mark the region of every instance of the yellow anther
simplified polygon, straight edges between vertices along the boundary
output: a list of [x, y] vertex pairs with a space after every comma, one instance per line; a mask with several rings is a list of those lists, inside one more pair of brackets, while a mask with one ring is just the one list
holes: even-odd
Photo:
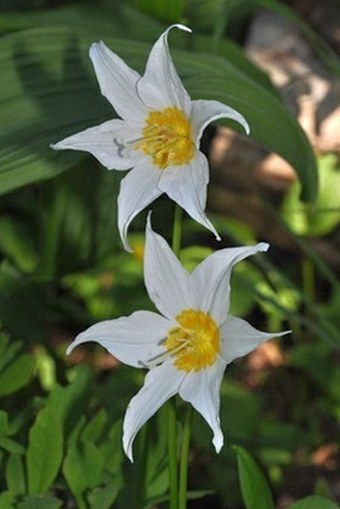
[[192, 159], [194, 155], [195, 147], [192, 136], [192, 131], [190, 121], [182, 111], [176, 107], [168, 107], [161, 111], [151, 111], [148, 116], [145, 122], [145, 126], [142, 131], [143, 137], [135, 144], [134, 148], [143, 150], [144, 152], [152, 157], [153, 163], [161, 169], [165, 169], [170, 165], [181, 165], [189, 163]]
[[179, 314], [176, 318], [179, 326], [171, 329], [163, 345], [167, 350], [168, 355], [175, 358], [174, 364], [179, 370], [192, 371], [198, 371], [214, 364], [220, 349], [220, 339], [218, 327], [210, 315], [200, 310], [186, 309]]

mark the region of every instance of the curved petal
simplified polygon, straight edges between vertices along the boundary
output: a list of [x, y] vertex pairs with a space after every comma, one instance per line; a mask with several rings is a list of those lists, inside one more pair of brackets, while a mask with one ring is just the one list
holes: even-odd
[[231, 363], [234, 359], [246, 355], [257, 348], [262, 343], [272, 338], [281, 336], [291, 332], [290, 330], [276, 333], [265, 333], [258, 330], [253, 327], [246, 321], [229, 315], [220, 328], [220, 332], [222, 339], [222, 348], [220, 355], [227, 364]]
[[131, 125], [122, 120], [116, 119], [104, 123], [98, 126], [92, 127], [66, 138], [55, 144], [51, 145], [51, 148], [58, 150], [70, 149], [83, 151], [91, 153], [100, 163], [108, 169], [126, 170], [136, 165], [145, 159], [145, 155], [139, 151], [125, 148], [129, 146], [129, 140], [140, 138], [141, 128], [137, 125]]
[[221, 240], [216, 230], [205, 214], [204, 211], [206, 205], [207, 185], [209, 181], [209, 172], [207, 159], [201, 152], [196, 151], [195, 157], [189, 164], [182, 166], [172, 166], [163, 171], [158, 185], [161, 190], [167, 194], [170, 198], [181, 206], [193, 219], [207, 228], [215, 235], [217, 240]]
[[144, 75], [137, 84], [137, 89], [142, 101], [154, 110], [161, 109], [171, 106], [175, 106], [189, 114], [191, 102], [190, 98], [183, 86], [172, 61], [168, 46], [167, 40], [169, 31], [175, 27], [188, 32], [192, 32], [189, 28], [180, 24], [174, 24], [167, 29], [158, 39], [151, 50], [147, 63]]
[[167, 336], [169, 329], [172, 325], [167, 319], [155, 313], [147, 311], [138, 311], [127, 317], [123, 317], [113, 320], [102, 321], [92, 326], [77, 336], [67, 349], [67, 354], [71, 353], [75, 347], [86, 342], [94, 341], [98, 343], [106, 349], [111, 354], [122, 362], [128, 365], [140, 368], [144, 367], [151, 360], [159, 356], [164, 353], [164, 348], [161, 344], [162, 340]]
[[129, 225], [136, 215], [148, 205], [163, 193], [157, 186], [160, 175], [160, 171], [152, 166], [147, 160], [131, 170], [125, 178], [121, 181], [120, 192], [118, 198], [118, 225], [120, 234], [124, 247], [128, 251], [132, 252], [127, 240], [127, 233]]
[[190, 281], [191, 294], [196, 297], [196, 307], [204, 311], [211, 313], [217, 324], [221, 324], [227, 316], [230, 302], [230, 279], [231, 271], [234, 265], [245, 258], [260, 251], [266, 251], [270, 245], [264, 243], [260, 243], [254, 246], [231, 248], [226, 248], [215, 252], [198, 265], [192, 273]]
[[224, 441], [220, 425], [219, 413], [220, 403], [220, 387], [226, 365], [222, 359], [218, 358], [213, 366], [196, 372], [192, 371], [185, 379], [180, 387], [179, 394], [183, 400], [190, 402], [195, 409], [201, 414], [211, 428], [214, 434], [213, 443], [217, 452], [220, 452]]
[[93, 64], [102, 95], [107, 98], [118, 114], [124, 119], [134, 120], [138, 117], [144, 118], [148, 111], [137, 93], [137, 83], [141, 77], [137, 72], [129, 67], [119, 56], [114, 53], [105, 45], [103, 41], [92, 44], [89, 54]]
[[146, 231], [146, 238], [144, 262], [144, 276], [145, 284], [150, 298], [162, 314], [170, 319], [174, 319], [183, 309], [191, 308], [192, 304], [189, 289], [189, 273], [185, 270], [164, 239], [152, 230], [149, 213]]
[[222, 118], [229, 118], [241, 124], [244, 128], [247, 134], [249, 134], [250, 130], [248, 123], [242, 115], [232, 108], [214, 100], [193, 100], [191, 106], [192, 106], [190, 118], [192, 125], [194, 138], [197, 144], [199, 141], [206, 126], [213, 121]]
[[129, 404], [125, 416], [123, 426], [123, 443], [124, 451], [131, 461], [133, 461], [132, 446], [136, 435], [149, 418], [153, 416], [160, 407], [169, 399], [178, 392], [180, 386], [185, 375], [176, 369], [173, 365], [171, 359], [163, 364], [153, 369], [146, 375], [143, 387], [132, 399]]

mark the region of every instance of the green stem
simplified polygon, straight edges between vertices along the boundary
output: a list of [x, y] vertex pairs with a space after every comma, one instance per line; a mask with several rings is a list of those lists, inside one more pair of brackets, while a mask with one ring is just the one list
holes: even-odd
[[[167, 423], [168, 445], [168, 460], [169, 482], [170, 501], [169, 506], [170, 509], [178, 509], [178, 488], [177, 455], [177, 429], [176, 406], [176, 401], [173, 397], [167, 404]], [[181, 244], [181, 233], [182, 209], [176, 204], [175, 208], [172, 238], [172, 249], [175, 255], [179, 256]]]
[[168, 461], [169, 483], [169, 488], [170, 498], [169, 509], [178, 509], [177, 501], [178, 487], [177, 462], [177, 444], [176, 421], [176, 401], [173, 397], [167, 404], [167, 425], [168, 447]]
[[173, 231], [172, 236], [172, 249], [174, 253], [177, 257], [179, 257], [181, 246], [182, 221], [182, 209], [176, 204], [175, 208], [174, 217]]
[[178, 509], [186, 509], [187, 495], [187, 488], [188, 466], [188, 458], [190, 441], [191, 429], [191, 424], [192, 420], [193, 410], [192, 406], [189, 403], [187, 406], [184, 424], [180, 460], [179, 481], [178, 504]]

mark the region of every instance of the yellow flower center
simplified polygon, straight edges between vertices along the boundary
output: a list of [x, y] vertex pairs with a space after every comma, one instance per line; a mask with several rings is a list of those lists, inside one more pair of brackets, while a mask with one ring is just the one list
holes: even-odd
[[189, 373], [191, 370], [198, 371], [214, 364], [216, 360], [217, 355], [220, 350], [220, 339], [218, 327], [209, 314], [199, 310], [189, 309], [185, 309], [175, 318], [180, 325], [170, 330], [163, 346], [168, 350], [168, 355], [175, 357], [175, 366], [180, 370], [184, 370]]
[[145, 126], [142, 131], [143, 135], [142, 139], [135, 145], [135, 149], [140, 149], [152, 157], [153, 163], [161, 169], [165, 169], [170, 165], [181, 165], [189, 163], [194, 155], [195, 147], [192, 136], [191, 123], [184, 113], [176, 107], [168, 107], [161, 111], [151, 111], [148, 116], [145, 122]]

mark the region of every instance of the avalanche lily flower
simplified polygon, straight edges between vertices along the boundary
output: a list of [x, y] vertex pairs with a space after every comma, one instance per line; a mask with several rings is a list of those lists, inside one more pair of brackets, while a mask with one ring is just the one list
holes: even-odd
[[167, 40], [169, 31], [174, 27], [190, 32], [188, 27], [178, 24], [169, 27], [155, 43], [150, 53], [143, 77], [132, 69], [117, 55], [110, 50], [102, 41], [91, 46], [90, 55], [102, 94], [107, 98], [121, 119], [114, 119], [71, 136], [53, 145], [56, 150], [65, 149], [82, 150], [90, 153], [96, 157], [98, 161], [108, 169], [123, 170], [132, 169], [122, 181], [118, 201], [118, 227], [125, 249], [130, 250], [127, 240], [128, 225], [139, 212], [164, 193], [181, 206], [195, 220], [210, 230], [220, 239], [215, 229], [204, 213], [209, 176], [207, 159], [199, 150], [199, 142], [205, 127], [214, 120], [223, 117], [232, 119], [240, 123], [248, 134], [249, 126], [243, 116], [233, 109], [215, 100], [191, 100], [183, 86], [174, 66], [169, 52]]
[[289, 331], [271, 334], [258, 331], [242, 319], [228, 315], [231, 270], [236, 263], [251, 255], [268, 249], [268, 244], [260, 243], [254, 246], [222, 249], [209, 256], [191, 273], [185, 270], [164, 239], [152, 230], [149, 217], [147, 225], [144, 264], [145, 284], [150, 298], [161, 314], [148, 311], [137, 311], [129, 316], [97, 323], [78, 335], [68, 348], [67, 354], [83, 342], [96, 341], [122, 362], [135, 367], [149, 369], [143, 387], [130, 401], [124, 419], [123, 445], [126, 454], [133, 462], [132, 447], [136, 434], [145, 423], [169, 398], [178, 393], [183, 400], [189, 402], [201, 414], [213, 431], [213, 443], [218, 453], [224, 444], [219, 418], [219, 389], [226, 366], [236, 358], [246, 355], [263, 342], [274, 336], [280, 336]]

